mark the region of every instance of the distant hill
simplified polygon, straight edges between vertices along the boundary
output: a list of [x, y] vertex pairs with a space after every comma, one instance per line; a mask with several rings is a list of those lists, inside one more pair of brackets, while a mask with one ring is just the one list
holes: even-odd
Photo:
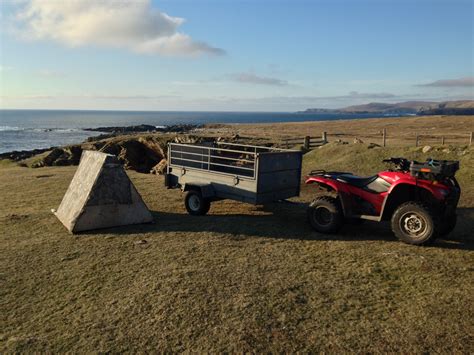
[[474, 115], [474, 100], [465, 100], [461, 101], [450, 101], [433, 104], [426, 107], [420, 108], [417, 114], [422, 115], [441, 115], [439, 114], [448, 115]]
[[408, 114], [431, 115], [447, 114], [454, 115], [474, 115], [474, 100], [465, 100], [461, 101], [432, 102], [426, 101], [410, 101], [392, 104], [388, 103], [377, 103], [377, 102], [360, 105], [356, 105], [338, 109], [329, 109], [313, 108], [300, 112], [303, 113], [317, 113], [348, 114], [352, 113], [357, 114], [379, 114], [383, 115], [398, 114]]

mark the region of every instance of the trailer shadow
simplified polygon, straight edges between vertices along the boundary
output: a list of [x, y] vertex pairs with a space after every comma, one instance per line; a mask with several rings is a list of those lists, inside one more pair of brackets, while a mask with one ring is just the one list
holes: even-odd
[[[214, 233], [228, 235], [237, 240], [241, 240], [258, 237], [280, 239], [306, 240], [371, 241], [379, 240], [389, 242], [400, 243], [392, 234], [389, 223], [379, 223], [367, 221], [360, 225], [346, 224], [338, 234], [330, 235], [317, 233], [312, 229], [306, 219], [305, 205], [288, 205], [279, 203], [265, 206], [257, 206], [246, 214], [239, 210], [234, 213], [218, 214], [211, 210], [207, 216], [193, 216], [176, 212], [152, 212], [156, 223], [106, 229], [102, 233], [120, 235], [128, 235], [159, 232], [204, 233]], [[460, 208], [458, 212], [459, 216], [457, 228], [445, 239], [438, 239], [432, 247], [451, 249], [474, 250], [474, 237], [471, 232], [474, 228], [474, 208]]]

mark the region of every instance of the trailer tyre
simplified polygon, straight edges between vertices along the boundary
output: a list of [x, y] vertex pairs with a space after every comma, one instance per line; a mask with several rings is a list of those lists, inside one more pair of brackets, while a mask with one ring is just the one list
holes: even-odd
[[440, 232], [437, 220], [428, 206], [426, 206], [420, 203], [410, 201], [403, 204], [397, 208], [392, 216], [391, 221], [392, 230], [399, 240], [412, 245], [425, 245], [433, 242]]
[[339, 231], [343, 224], [343, 215], [339, 201], [335, 198], [328, 196], [323, 196], [315, 199], [308, 207], [307, 214], [311, 226], [318, 232], [331, 234]]
[[207, 214], [210, 208], [210, 204], [211, 204], [209, 200], [203, 197], [200, 191], [196, 191], [188, 191], [185, 197], [185, 205], [186, 209], [189, 214], [198, 216]]

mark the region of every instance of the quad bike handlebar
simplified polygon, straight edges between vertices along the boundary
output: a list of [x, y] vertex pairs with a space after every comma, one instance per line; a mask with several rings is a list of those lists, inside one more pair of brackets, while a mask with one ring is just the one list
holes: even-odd
[[382, 160], [385, 163], [394, 164], [395, 166], [395, 170], [398, 171], [409, 171], [410, 167], [410, 161], [404, 158], [396, 157], [390, 157], [392, 158]]

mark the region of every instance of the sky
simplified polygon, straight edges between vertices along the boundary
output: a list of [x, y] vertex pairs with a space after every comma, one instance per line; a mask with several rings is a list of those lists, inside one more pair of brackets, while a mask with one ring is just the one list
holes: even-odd
[[311, 108], [335, 108], [372, 102], [431, 101], [474, 99], [474, 57], [473, 34], [474, 0], [252, 0], [155, 0], [0, 0], [0, 108], [37, 109], [146, 110], [203, 111], [296, 111]]

